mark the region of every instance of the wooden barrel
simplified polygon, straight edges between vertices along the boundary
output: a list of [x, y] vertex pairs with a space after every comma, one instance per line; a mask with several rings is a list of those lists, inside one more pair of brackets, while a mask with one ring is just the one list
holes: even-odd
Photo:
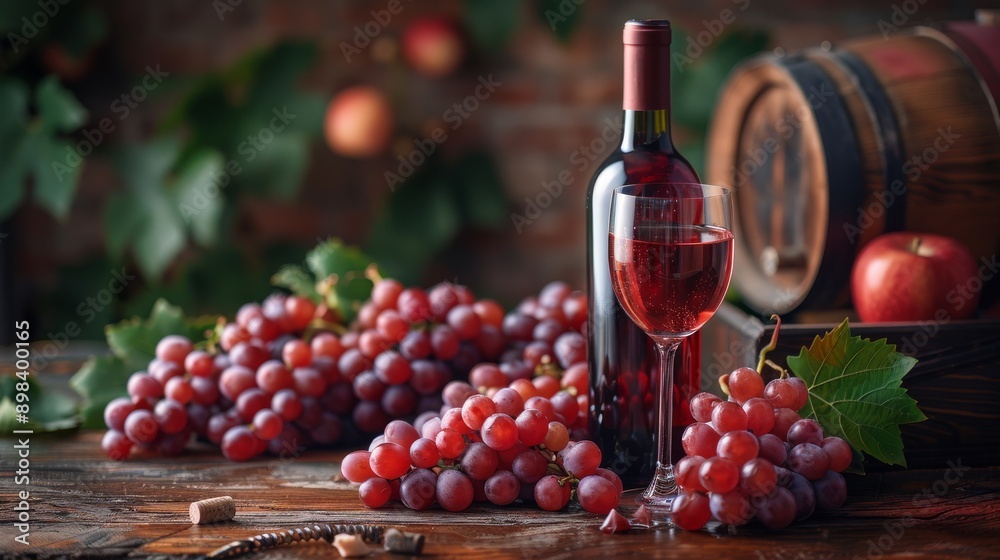
[[734, 281], [748, 305], [765, 314], [847, 305], [849, 298], [849, 276], [854, 257], [863, 245], [882, 232], [904, 230], [945, 234], [962, 240], [975, 254], [990, 261], [1000, 250], [1000, 70], [1000, 26], [961, 22], [909, 29], [886, 40], [882, 35], [854, 40], [834, 48], [816, 48], [785, 56], [763, 55], [738, 66], [723, 86], [709, 133], [706, 181], [735, 188], [737, 201], [737, 239]]

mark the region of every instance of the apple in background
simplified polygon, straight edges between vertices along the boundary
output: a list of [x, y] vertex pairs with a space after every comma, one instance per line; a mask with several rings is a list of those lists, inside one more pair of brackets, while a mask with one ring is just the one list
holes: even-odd
[[342, 91], [331, 100], [326, 111], [324, 123], [324, 130], [327, 143], [334, 152], [347, 157], [360, 158], [372, 157], [381, 153], [385, 150], [393, 133], [394, 121], [392, 108], [385, 96], [378, 89], [368, 86], [353, 86]]
[[415, 20], [406, 27], [402, 39], [402, 54], [407, 63], [416, 71], [429, 77], [438, 78], [451, 74], [461, 63], [465, 55], [465, 44], [456, 27], [446, 19], [435, 17], [428, 17]]
[[907, 232], [894, 232], [878, 236], [862, 249], [855, 260], [851, 276], [851, 292], [855, 308], [863, 322], [879, 322], [966, 319], [972, 317], [978, 305], [979, 293], [968, 289], [970, 279], [978, 274], [978, 263], [969, 249], [958, 240], [943, 235]]

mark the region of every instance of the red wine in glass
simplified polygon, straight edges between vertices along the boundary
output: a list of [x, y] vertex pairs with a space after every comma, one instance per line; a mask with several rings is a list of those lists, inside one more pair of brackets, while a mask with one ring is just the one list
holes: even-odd
[[[610, 236], [609, 254], [615, 255], [612, 271], [613, 281], [623, 294], [622, 302], [633, 321], [646, 332], [690, 333], [700, 328], [714, 313], [724, 299], [732, 267], [732, 233], [724, 228], [709, 226], [683, 226], [675, 224], [645, 224], [635, 228], [634, 237], [617, 240], [612, 232]], [[630, 260], [623, 261], [616, 259], [623, 254]]]

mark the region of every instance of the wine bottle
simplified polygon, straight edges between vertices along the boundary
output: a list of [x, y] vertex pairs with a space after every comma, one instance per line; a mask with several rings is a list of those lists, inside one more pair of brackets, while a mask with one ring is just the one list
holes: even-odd
[[[624, 58], [623, 123], [620, 147], [603, 162], [593, 175], [587, 196], [587, 259], [588, 281], [590, 396], [590, 436], [601, 448], [605, 464], [619, 475], [627, 486], [643, 486], [651, 480], [656, 461], [655, 421], [658, 380], [657, 352], [650, 338], [630, 320], [617, 300], [612, 288], [608, 257], [608, 227], [612, 192], [618, 186], [637, 183], [698, 183], [697, 171], [674, 148], [670, 131], [670, 57], [671, 27], [667, 20], [630, 20], [625, 24], [623, 34]], [[697, 333], [686, 339], [675, 356], [674, 425], [678, 431], [691, 422], [689, 407], [681, 405], [698, 390], [700, 383], [699, 337]]]

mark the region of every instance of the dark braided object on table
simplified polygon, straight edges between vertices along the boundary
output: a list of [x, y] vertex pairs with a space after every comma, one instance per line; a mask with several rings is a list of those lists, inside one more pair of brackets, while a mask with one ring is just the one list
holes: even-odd
[[316, 524], [308, 526], [275, 532], [262, 533], [246, 539], [232, 542], [210, 553], [207, 558], [230, 558], [243, 554], [272, 548], [289, 543], [314, 541], [321, 539], [331, 543], [335, 535], [345, 533], [361, 536], [367, 543], [382, 543], [385, 528], [381, 526], [365, 525], [325, 524]]

